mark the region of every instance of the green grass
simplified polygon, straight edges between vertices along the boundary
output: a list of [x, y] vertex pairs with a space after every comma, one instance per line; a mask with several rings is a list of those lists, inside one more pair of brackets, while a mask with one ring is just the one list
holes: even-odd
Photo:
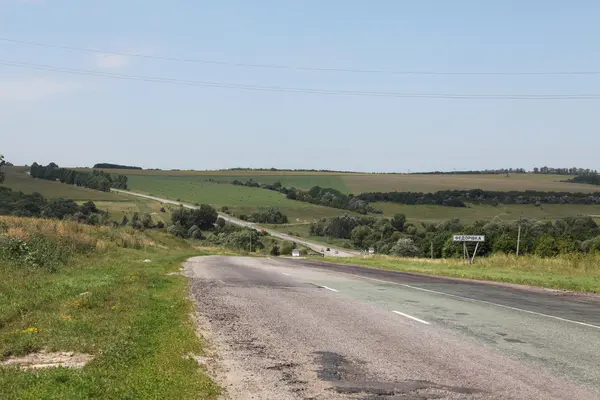
[[[192, 255], [210, 254], [210, 250], [196, 249], [187, 243], [156, 232], [138, 232], [81, 226], [73, 223], [3, 217], [2, 221], [10, 226], [8, 235], [22, 236], [36, 232], [48, 235], [62, 235], [69, 242], [77, 241], [95, 243], [95, 250], [84, 255], [75, 255], [55, 272], [13, 263], [0, 262], [0, 359], [10, 355], [21, 355], [41, 350], [82, 352], [94, 355], [94, 359], [82, 369], [53, 368], [36, 371], [26, 371], [0, 366], [0, 398], [5, 399], [203, 399], [212, 399], [218, 395], [219, 389], [193, 360], [186, 358], [188, 354], [203, 355], [203, 344], [196, 334], [190, 314], [193, 310], [188, 294], [188, 284], [184, 277], [166, 273], [178, 270], [183, 260]], [[143, 263], [144, 258], [152, 259], [152, 263]]]
[[501, 191], [518, 190], [560, 191], [573, 192], [594, 192], [600, 189], [594, 185], [574, 184], [563, 182], [570, 176], [535, 174], [511, 174], [508, 178], [504, 175], [496, 174], [451, 175], [447, 174], [430, 175], [410, 174], [375, 174], [353, 173], [317, 172], [257, 171], [159, 171], [135, 170], [105, 170], [114, 173], [121, 173], [131, 176], [152, 176], [197, 178], [201, 180], [212, 178], [221, 180], [238, 179], [244, 181], [251, 178], [260, 183], [271, 183], [279, 179], [284, 185], [290, 185], [306, 189], [316, 185], [335, 188], [343, 192], [354, 193], [377, 191], [387, 192], [392, 191], [404, 191], [433, 192], [441, 190], [464, 189], [472, 189], [476, 188]]
[[129, 188], [134, 191], [171, 199], [179, 199], [184, 202], [190, 203], [209, 204], [216, 207], [227, 206], [238, 215], [242, 213], [248, 214], [252, 212], [270, 207], [276, 207], [294, 222], [309, 221], [320, 218], [345, 214], [344, 210], [340, 210], [287, 199], [284, 195], [278, 192], [255, 188], [225, 184], [211, 183], [199, 177], [175, 176], [129, 175]]
[[600, 293], [600, 260], [599, 256], [581, 255], [566, 256], [548, 259], [529, 256], [520, 257], [500, 255], [495, 255], [490, 257], [477, 259], [474, 265], [467, 265], [464, 261], [451, 259], [442, 260], [406, 259], [387, 256], [370, 256], [351, 258], [331, 258], [326, 261], [344, 264], [354, 264], [389, 270], [453, 277], [510, 283], [582, 292]]
[[515, 204], [494, 206], [488, 205], [476, 205], [472, 204], [467, 208], [450, 207], [430, 205], [405, 205], [383, 202], [373, 203], [374, 207], [383, 211], [385, 216], [391, 216], [398, 212], [406, 215], [409, 222], [437, 222], [453, 218], [458, 218], [462, 221], [468, 223], [478, 220], [490, 220], [496, 217], [506, 220], [516, 220], [521, 217], [528, 218], [556, 220], [563, 217], [583, 215], [600, 216], [600, 205], [583, 205], [573, 204], [565, 205], [551, 204], [538, 207], [531, 205], [521, 205]]

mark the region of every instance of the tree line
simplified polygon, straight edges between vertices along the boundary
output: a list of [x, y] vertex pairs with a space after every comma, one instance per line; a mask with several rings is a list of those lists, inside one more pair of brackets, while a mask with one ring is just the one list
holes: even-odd
[[535, 174], [545, 174], [566, 175], [596, 175], [599, 173], [595, 170], [574, 167], [568, 168], [556, 168], [544, 166], [539, 168], [538, 167], [534, 168], [532, 172]]
[[390, 202], [400, 204], [413, 205], [417, 204], [438, 205], [454, 207], [467, 207], [466, 203], [495, 205], [504, 204], [531, 204], [535, 205], [548, 204], [600, 204], [600, 192], [590, 193], [553, 192], [533, 191], [488, 191], [480, 189], [454, 190], [438, 191], [433, 193], [413, 192], [377, 192], [363, 193], [357, 196], [360, 199], [369, 202]]
[[133, 166], [122, 165], [109, 163], [98, 163], [93, 166], [93, 168], [98, 169], [125, 169], [138, 170], [142, 170], [142, 168], [141, 167]]
[[118, 175], [110, 174], [106, 172], [98, 170], [94, 170], [90, 172], [80, 171], [64, 168], [60, 168], [56, 163], [50, 163], [46, 166], [39, 165], [35, 162], [31, 165], [29, 173], [33, 178], [50, 180], [89, 188], [106, 192], [110, 191], [111, 188], [124, 189], [128, 188], [127, 183], [128, 179], [126, 175]]
[[55, 219], [69, 219], [92, 225], [101, 225], [107, 223], [110, 217], [106, 212], [99, 210], [93, 202], [89, 201], [81, 205], [69, 199], [58, 198], [54, 199], [47, 199], [38, 193], [26, 194], [18, 191], [14, 191], [9, 188], [0, 187], [0, 215], [4, 215], [22, 217], [33, 217]]
[[517, 239], [520, 232], [519, 255], [531, 254], [543, 257], [551, 257], [561, 254], [584, 253], [600, 253], [600, 228], [591, 217], [566, 217], [553, 222], [530, 219], [524, 219], [520, 221], [506, 222], [496, 219], [489, 221], [477, 221], [471, 224], [464, 224], [457, 218], [438, 223], [424, 223], [418, 224], [408, 223], [404, 214], [398, 214], [390, 219], [347, 215], [319, 220], [311, 224], [309, 232], [313, 235], [346, 239], [346, 246], [362, 250], [374, 247], [377, 253], [406, 257], [448, 258], [463, 257], [462, 243], [454, 242], [452, 237], [456, 234], [485, 234], [485, 242], [479, 244], [478, 255], [485, 256], [495, 253], [515, 254], [517, 250]]
[[[377, 202], [388, 202], [406, 205], [435, 205], [451, 207], [467, 207], [467, 203], [492, 205], [507, 204], [528, 204], [538, 206], [545, 204], [600, 204], [600, 192], [589, 193], [554, 192], [532, 191], [489, 191], [480, 189], [462, 190], [448, 190], [429, 193], [423, 192], [367, 192], [356, 195], [343, 193], [335, 189], [315, 186], [308, 190], [303, 190], [292, 187], [285, 187], [278, 181], [271, 184], [261, 184], [251, 179], [246, 182], [235, 180], [231, 184], [253, 187], [258, 187], [283, 193], [289, 199], [366, 214], [370, 213], [377, 214], [382, 213], [370, 203]], [[590, 175], [585, 179], [592, 180], [595, 175]]]
[[591, 174], [589, 175], [579, 175], [571, 179], [567, 180], [567, 182], [572, 183], [590, 184], [595, 185], [600, 185], [600, 175], [595, 174]]

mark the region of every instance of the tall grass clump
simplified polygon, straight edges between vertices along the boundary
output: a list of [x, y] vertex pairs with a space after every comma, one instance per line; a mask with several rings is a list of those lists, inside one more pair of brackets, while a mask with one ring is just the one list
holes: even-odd
[[139, 249], [154, 245], [154, 242], [141, 233], [129, 228], [96, 227], [70, 221], [30, 218], [9, 217], [1, 216], [0, 221], [0, 264], [14, 268], [43, 268], [51, 270], [55, 270], [76, 255], [83, 255], [91, 253], [100, 253], [115, 247]]

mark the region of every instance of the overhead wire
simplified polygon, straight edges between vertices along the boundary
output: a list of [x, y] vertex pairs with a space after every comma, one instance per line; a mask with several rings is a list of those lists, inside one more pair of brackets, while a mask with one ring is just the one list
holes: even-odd
[[274, 69], [304, 71], [327, 72], [336, 72], [370, 74], [405, 75], [470, 75], [474, 76], [481, 75], [503, 75], [507, 76], [516, 75], [533, 76], [538, 75], [542, 76], [547, 75], [600, 75], [600, 70], [576, 71], [441, 71], [405, 70], [364, 69], [304, 66], [298, 66], [282, 64], [272, 64], [252, 63], [230, 62], [218, 60], [200, 59], [162, 56], [125, 52], [119, 52], [81, 47], [62, 45], [21, 40], [4, 37], [0, 37], [0, 41], [17, 44], [82, 52], [132, 57], [177, 62], [204, 64], [250, 68]]
[[64, 73], [75, 75], [93, 76], [123, 80], [205, 87], [223, 88], [240, 90], [297, 93], [327, 95], [350, 96], [407, 98], [442, 99], [468, 99], [491, 100], [583, 100], [600, 99], [600, 94], [474, 94], [440, 93], [414, 93], [392, 92], [346, 90], [322, 89], [294, 87], [253, 85], [207, 81], [199, 81], [160, 77], [135, 75], [71, 68], [9, 60], [0, 60], [0, 65], [5, 66]]

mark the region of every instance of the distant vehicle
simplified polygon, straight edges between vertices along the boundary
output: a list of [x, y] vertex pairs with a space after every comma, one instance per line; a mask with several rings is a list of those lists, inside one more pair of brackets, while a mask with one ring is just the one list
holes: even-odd
[[338, 254], [338, 251], [336, 250], [333, 252], [336, 254]]
[[292, 252], [292, 256], [295, 257], [299, 257], [300, 255], [300, 251], [298, 249], [294, 249]]
[[330, 251], [330, 248], [326, 248], [326, 251]]

